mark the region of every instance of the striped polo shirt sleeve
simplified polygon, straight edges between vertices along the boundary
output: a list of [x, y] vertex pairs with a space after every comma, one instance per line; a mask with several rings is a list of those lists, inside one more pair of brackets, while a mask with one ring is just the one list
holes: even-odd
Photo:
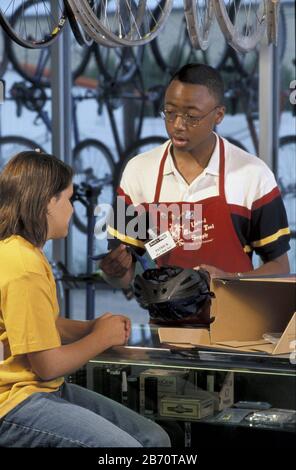
[[276, 185], [272, 190], [256, 200], [254, 202], [252, 206], [251, 217], [250, 246], [261, 258], [265, 262], [271, 261], [285, 253], [289, 250], [290, 231], [286, 213], [282, 198], [279, 190]]
[[245, 252], [251, 257], [253, 252], [260, 256], [263, 262], [271, 261], [285, 253], [289, 250], [290, 231], [284, 204], [273, 174], [267, 166], [261, 161], [254, 156], [256, 163], [250, 175], [253, 184], [249, 183], [248, 191], [244, 191], [248, 196], [248, 201], [244, 204], [230, 204], [231, 217], [237, 234]]

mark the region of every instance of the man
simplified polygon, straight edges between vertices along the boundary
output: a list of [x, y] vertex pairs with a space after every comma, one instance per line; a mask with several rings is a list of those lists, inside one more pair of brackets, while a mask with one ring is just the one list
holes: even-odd
[[[226, 274], [240, 275], [244, 273], [259, 275], [288, 273], [289, 228], [283, 203], [273, 173], [262, 161], [231, 144], [214, 133], [214, 128], [224, 119], [225, 109], [223, 102], [224, 87], [221, 77], [215, 69], [202, 64], [190, 64], [183, 67], [173, 76], [166, 90], [163, 115], [170, 141], [155, 149], [132, 159], [125, 168], [119, 190], [119, 196], [125, 200], [126, 205], [144, 205], [148, 213], [152, 204], [167, 207], [174, 203], [181, 207], [181, 214], [176, 225], [173, 217], [166, 215], [176, 247], [156, 260], [158, 265], [173, 264], [185, 267], [202, 267], [208, 270], [212, 276], [222, 276]], [[115, 224], [109, 226], [109, 233], [122, 242], [103, 259], [101, 267], [107, 278], [115, 280], [122, 287], [127, 287], [134, 277], [134, 259], [125, 244], [143, 248], [145, 241], [121, 232]], [[191, 218], [196, 207], [201, 207], [200, 231], [193, 230], [189, 242], [184, 229], [188, 211]], [[264, 263], [255, 270], [252, 264], [252, 252], [258, 253]], [[195, 217], [190, 226], [196, 229], [200, 223]]]

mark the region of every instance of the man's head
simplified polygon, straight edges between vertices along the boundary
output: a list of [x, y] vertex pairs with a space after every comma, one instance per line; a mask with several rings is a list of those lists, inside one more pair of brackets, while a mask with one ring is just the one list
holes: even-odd
[[202, 64], [188, 64], [183, 67], [177, 72], [173, 76], [166, 90], [165, 98], [164, 111], [166, 119], [166, 128], [174, 147], [180, 151], [193, 152], [208, 139], [216, 125], [220, 123], [224, 116], [225, 109], [223, 103], [224, 99], [224, 87], [222, 79], [219, 73], [212, 67]]
[[185, 84], [200, 85], [205, 86], [216, 101], [217, 105], [223, 105], [224, 101], [224, 84], [221, 76], [219, 72], [214, 68], [204, 64], [188, 64], [184, 66], [171, 77], [170, 83], [175, 80], [179, 81]]

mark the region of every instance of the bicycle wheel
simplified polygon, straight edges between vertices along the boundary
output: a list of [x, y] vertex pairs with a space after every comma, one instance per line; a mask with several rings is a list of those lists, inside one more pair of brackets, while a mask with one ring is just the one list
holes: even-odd
[[287, 214], [290, 228], [293, 235], [296, 236], [296, 135], [289, 135], [281, 138], [279, 144], [278, 161], [276, 167], [276, 174], [279, 187], [281, 191]]
[[130, 160], [137, 155], [148, 151], [162, 144], [168, 140], [168, 137], [158, 136], [148, 136], [150, 137], [142, 138], [135, 142], [129, 147], [125, 151], [120, 160], [116, 165], [114, 176], [114, 188], [115, 192], [119, 186], [123, 172], [129, 160]]
[[[92, 24], [92, 21], [89, 17], [89, 15], [83, 8], [80, 1], [76, 3], [76, 0], [67, 0], [68, 5], [72, 13], [69, 18], [71, 23], [72, 14], [75, 18], [76, 24], [74, 27], [73, 21], [71, 25], [74, 29], [73, 32], [79, 43], [79, 38], [80, 34], [85, 36], [86, 38], [90, 38], [98, 44], [108, 47], [115, 47], [118, 45], [112, 41], [108, 39], [96, 29], [94, 33], [94, 28]], [[97, 6], [94, 2], [94, 0], [91, 1], [89, 8], [97, 9]], [[79, 28], [79, 34], [77, 29]]]
[[84, 30], [76, 19], [75, 15], [68, 0], [64, 0], [64, 3], [69, 21], [73, 35], [80, 46], [86, 46], [90, 47], [93, 43], [93, 39], [88, 35], [86, 34]]
[[11, 39], [21, 46], [34, 49], [46, 47], [52, 44], [58, 37], [62, 31], [66, 21], [66, 15], [63, 4], [60, 0], [56, 0], [56, 6], [54, 12], [51, 6], [50, 0], [2, 0], [0, 11], [0, 22]]
[[[201, 51], [192, 48], [186, 26], [186, 21], [183, 13], [183, 9], [178, 8], [174, 8], [171, 13], [169, 23], [166, 24], [160, 33], [150, 44], [151, 49], [156, 62], [160, 69], [170, 74], [171, 75], [184, 65], [191, 62], [203, 62], [203, 55]], [[154, 14], [154, 17], [157, 18], [157, 9]], [[174, 35], [170, 34], [173, 29]]]
[[267, 15], [266, 6], [266, 0], [216, 0], [213, 3], [217, 20], [229, 44], [235, 49], [240, 52], [247, 52], [255, 48], [260, 41], [266, 29], [266, 19]]
[[213, 4], [212, 0], [205, 1], [201, 2], [198, 0], [184, 0], [184, 5], [186, 22], [189, 35], [192, 46], [196, 49], [206, 50], [209, 45], [209, 35], [211, 27], [213, 22], [214, 16]]
[[[149, 42], [157, 35], [167, 19], [173, 6], [173, 0], [125, 0], [123, 3], [116, 0], [93, 0], [92, 5], [85, 1], [73, 0], [80, 11], [89, 21], [92, 29], [92, 37], [99, 42], [102, 36], [114, 43], [123, 46], [130, 46], [143, 45]], [[155, 6], [161, 11], [156, 22], [153, 15], [155, 11]]]
[[94, 47], [95, 56], [100, 72], [108, 82], [125, 83], [132, 79], [132, 78], [142, 63], [144, 51], [143, 47], [125, 48], [118, 47], [112, 48], [107, 48], [97, 44]]
[[29, 150], [36, 150], [37, 148], [44, 152], [40, 145], [33, 141], [24, 137], [11, 135], [0, 137], [0, 172], [6, 164], [13, 156], [22, 151]]
[[[99, 203], [112, 205], [113, 199], [113, 177], [115, 165], [112, 154], [106, 145], [99, 141], [94, 139], [86, 139], [78, 144], [74, 149], [73, 153], [74, 183], [78, 185], [82, 183], [95, 184], [100, 180], [104, 178], [108, 179], [108, 183], [104, 187], [99, 197]], [[75, 204], [75, 210], [73, 218], [73, 221], [76, 227], [83, 233], [87, 233], [87, 220], [84, 206]]]
[[279, 0], [275, 0], [271, 1], [267, 1], [267, 33], [268, 43], [273, 43], [271, 44], [277, 45], [278, 36], [279, 18], [280, 4]]
[[[44, 86], [49, 87], [51, 84], [51, 58], [49, 49], [36, 50], [23, 48], [14, 42], [7, 36], [6, 37], [5, 43], [6, 47], [7, 55], [15, 70], [26, 80], [38, 86]], [[71, 61], [73, 82], [74, 81], [83, 74], [89, 62], [92, 50], [87, 47], [80, 47], [72, 34], [71, 39]]]
[[276, 45], [279, 49], [279, 57], [281, 62], [285, 53], [287, 38], [287, 28], [284, 10], [285, 6], [279, 2], [268, 1], [268, 6], [269, 8], [268, 13], [269, 13], [267, 25], [267, 32], [268, 42]]
[[0, 31], [0, 76], [1, 78], [4, 74], [6, 70], [7, 64], [7, 55], [5, 45], [5, 40], [2, 28]]

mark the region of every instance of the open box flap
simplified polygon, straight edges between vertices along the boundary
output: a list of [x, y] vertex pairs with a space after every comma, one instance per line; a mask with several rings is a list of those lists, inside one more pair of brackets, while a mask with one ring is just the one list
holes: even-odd
[[239, 277], [235, 276], [227, 276], [216, 278], [217, 279], [221, 281], [229, 282], [230, 280], [232, 283], [239, 282], [237, 283], [248, 282], [253, 281], [253, 282], [276, 283], [292, 283], [296, 284], [296, 274], [292, 273], [294, 274], [284, 275], [277, 275], [277, 276], [270, 274], [271, 275], [257, 276], [251, 276], [243, 275]]
[[215, 344], [227, 346], [229, 346], [232, 348], [245, 348], [245, 347], [253, 349], [253, 348], [257, 346], [266, 345], [270, 344], [270, 342], [265, 340], [261, 340], [263, 341], [228, 341], [216, 343]]
[[255, 347], [251, 348], [257, 351], [267, 352], [274, 355], [277, 354], [284, 354], [289, 352], [289, 350], [292, 351], [291, 343], [296, 340], [296, 313], [294, 313], [292, 317], [285, 330], [276, 345], [272, 344], [253, 346]]
[[[292, 350], [291, 343], [296, 340], [296, 312], [295, 312], [292, 317], [281, 337], [277, 344], [276, 345], [273, 352], [275, 354], [281, 354]], [[295, 346], [294, 344], [294, 348], [295, 350]]]
[[263, 333], [284, 331], [291, 318], [295, 309], [295, 296], [296, 294], [294, 278], [289, 277], [287, 278], [264, 278], [264, 289], [261, 281], [261, 277], [259, 282], [254, 282], [254, 278], [246, 279], [233, 279], [229, 278], [219, 279], [217, 278], [212, 280], [212, 287], [215, 293], [215, 297], [212, 302], [212, 306], [211, 315], [215, 317], [215, 321], [211, 325], [211, 343], [217, 343], [235, 341], [243, 342], [254, 341], [262, 342]]

